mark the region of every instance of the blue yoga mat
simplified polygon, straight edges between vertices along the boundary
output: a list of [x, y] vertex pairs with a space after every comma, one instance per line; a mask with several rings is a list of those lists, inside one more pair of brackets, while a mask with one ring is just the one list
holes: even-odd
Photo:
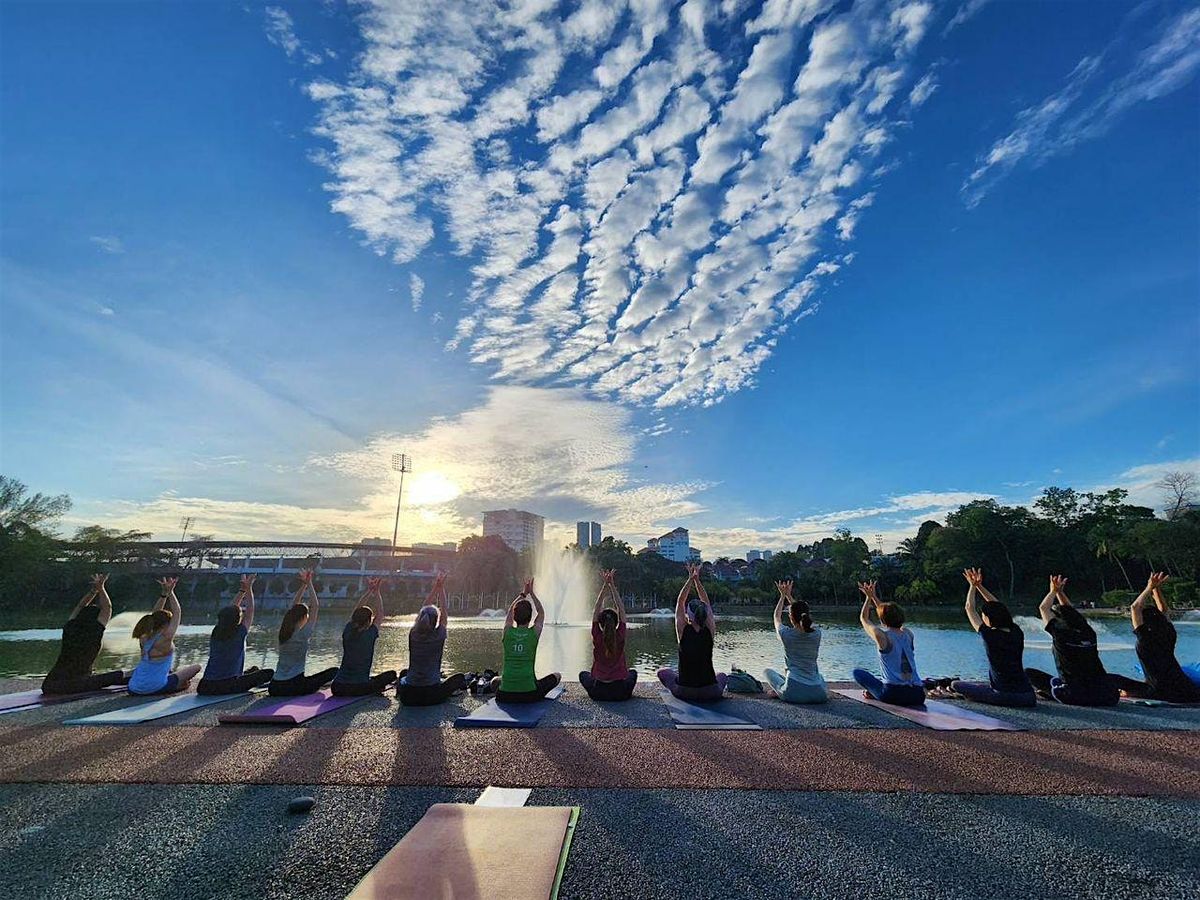
[[498, 727], [523, 728], [536, 726], [540, 720], [548, 710], [550, 702], [563, 694], [565, 688], [561, 683], [548, 693], [544, 700], [531, 703], [501, 704], [494, 698], [465, 716], [456, 717], [455, 727]]
[[719, 700], [716, 704], [703, 705], [687, 702], [677, 698], [665, 689], [660, 688], [660, 695], [677, 730], [762, 730], [761, 725], [721, 711], [720, 707], [725, 704]]
[[139, 724], [216, 704], [250, 696], [249, 692], [220, 695], [200, 695], [193, 693], [182, 693], [161, 698], [153, 701], [81, 718], [66, 720], [63, 724], [72, 725], [117, 726]]

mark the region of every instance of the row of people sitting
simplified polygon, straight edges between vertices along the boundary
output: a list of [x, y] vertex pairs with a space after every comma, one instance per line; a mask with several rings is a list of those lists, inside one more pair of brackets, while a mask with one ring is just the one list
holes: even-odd
[[[1050, 637], [1058, 676], [1023, 666], [1024, 635], [1006, 606], [987, 591], [980, 569], [967, 569], [966, 616], [983, 641], [990, 669], [987, 683], [944, 679], [934, 693], [998, 706], [1033, 707], [1039, 696], [1075, 705], [1115, 705], [1121, 696], [1200, 703], [1200, 688], [1186, 676], [1174, 655], [1176, 635], [1161, 588], [1167, 576], [1155, 572], [1130, 610], [1145, 682], [1106, 672], [1099, 656], [1095, 631], [1066, 595], [1067, 578], [1054, 576], [1038, 612]], [[371, 579], [342, 631], [343, 664], [309, 675], [305, 671], [310, 640], [320, 611], [311, 571], [303, 571], [297, 591], [279, 626], [276, 669], [245, 668], [245, 644], [255, 616], [254, 576], [244, 576], [234, 603], [221, 609], [210, 639], [209, 660], [196, 689], [201, 694], [237, 693], [265, 684], [272, 696], [299, 696], [329, 685], [336, 696], [378, 694], [394, 682], [405, 705], [434, 705], [469, 687], [467, 675], [441, 676], [448, 610], [444, 573], [438, 575], [409, 632], [409, 668], [371, 674], [383, 607], [380, 579]], [[160, 579], [161, 594], [153, 609], [139, 620], [132, 632], [140, 647], [140, 661], [132, 672], [91, 673], [112, 608], [104, 575], [98, 575], [64, 626], [61, 654], [42, 685], [46, 693], [75, 693], [126, 683], [134, 694], [167, 694], [183, 690], [201, 671], [196, 664], [174, 669], [175, 635], [182, 617], [174, 578]], [[924, 704], [927, 689], [917, 670], [915, 640], [899, 604], [879, 600], [875, 582], [863, 582], [860, 624], [876, 646], [882, 677], [858, 668], [851, 674], [867, 696], [883, 702], [908, 706]], [[728, 678], [712, 665], [717, 621], [696, 567], [690, 565], [674, 609], [679, 667], [659, 669], [658, 679], [675, 697], [692, 702], [712, 702], [724, 695]], [[821, 634], [805, 601], [794, 599], [792, 582], [781, 580], [772, 620], [784, 653], [784, 671], [765, 670], [768, 693], [790, 703], [822, 703], [830, 696], [819, 666]], [[505, 702], [538, 701], [562, 681], [559, 673], [536, 677], [536, 653], [546, 614], [530, 579], [510, 605], [504, 625], [502, 673], [481, 688]], [[626, 618], [612, 571], [603, 571], [592, 618], [593, 666], [578, 677], [590, 697], [601, 702], [631, 698], [638, 677], [625, 658]]]

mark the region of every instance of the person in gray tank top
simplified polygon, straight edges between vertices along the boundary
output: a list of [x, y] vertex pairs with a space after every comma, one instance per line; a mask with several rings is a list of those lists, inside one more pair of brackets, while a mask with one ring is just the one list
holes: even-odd
[[[313, 584], [314, 570], [302, 570], [298, 576], [300, 586], [294, 597], [292, 606], [287, 610], [280, 625], [278, 660], [273, 679], [268, 686], [268, 693], [273, 696], [298, 696], [312, 693], [332, 681], [338, 671], [337, 666], [312, 675], [305, 675], [305, 668], [310, 639], [318, 617], [319, 609], [319, 600]], [[307, 592], [312, 605], [303, 602]]]
[[401, 672], [396, 694], [403, 705], [426, 706], [441, 703], [457, 692], [467, 690], [467, 678], [461, 673], [456, 673], [443, 680], [441, 674], [442, 658], [447, 635], [448, 603], [445, 587], [446, 573], [437, 573], [425, 604], [419, 612], [409, 633], [409, 667]]

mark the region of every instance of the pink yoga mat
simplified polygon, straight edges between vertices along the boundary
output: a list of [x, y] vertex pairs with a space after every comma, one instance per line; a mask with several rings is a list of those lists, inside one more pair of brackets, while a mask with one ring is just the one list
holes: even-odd
[[51, 705], [91, 697], [124, 692], [125, 687], [119, 687], [87, 692], [68, 694], [43, 694], [42, 689], [0, 695], [0, 712], [10, 711], [32, 707]]
[[298, 725], [324, 714], [364, 699], [366, 696], [348, 697], [334, 697], [328, 687], [316, 693], [302, 696], [285, 698], [245, 713], [219, 715], [220, 724], [271, 724], [289, 726]]
[[927, 700], [923, 708], [903, 707], [864, 697], [861, 689], [842, 688], [832, 690], [837, 694], [887, 712], [891, 714], [931, 729], [951, 731], [960, 730], [1019, 731], [1023, 729], [1011, 723], [956, 706], [934, 700]]

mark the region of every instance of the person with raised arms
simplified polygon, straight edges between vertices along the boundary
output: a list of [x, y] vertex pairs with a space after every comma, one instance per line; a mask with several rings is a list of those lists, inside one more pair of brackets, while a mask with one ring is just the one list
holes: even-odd
[[181, 608], [175, 593], [178, 577], [163, 577], [159, 582], [161, 589], [160, 596], [151, 613], [143, 616], [134, 627], [132, 636], [139, 641], [141, 657], [130, 678], [128, 689], [131, 694], [147, 695], [176, 693], [185, 689], [190, 681], [200, 672], [200, 665], [189, 665], [172, 671], [176, 650], [174, 638], [181, 621]]
[[112, 604], [106, 589], [107, 574], [97, 574], [92, 577], [91, 588], [78, 603], [63, 626], [59, 656], [42, 683], [41, 689], [44, 694], [65, 694], [89, 692], [126, 683], [130, 675], [121, 670], [92, 674], [92, 668], [101, 648], [104, 632], [112, 614]]
[[[715, 702], [723, 696], [727, 679], [727, 674], [715, 672], [713, 664], [713, 650], [716, 627], [715, 615], [699, 576], [700, 565], [687, 565], [688, 576], [677, 598], [675, 617], [675, 624], [678, 646], [678, 669], [662, 668], [656, 674], [660, 681], [677, 699], [692, 702]], [[693, 586], [699, 596], [695, 599], [689, 599]]]
[[[335, 666], [307, 676], [305, 670], [310, 639], [318, 618], [319, 600], [313, 585], [314, 571], [306, 569], [298, 573], [299, 587], [294, 596], [292, 605], [285, 613], [281, 622], [278, 635], [279, 644], [277, 666], [272, 680], [268, 686], [268, 692], [273, 696], [299, 696], [315, 692], [332, 681], [339, 671]], [[311, 607], [302, 601], [306, 593], [311, 597]]]
[[1065, 593], [1066, 577], [1056, 575], [1050, 577], [1050, 589], [1037, 610], [1045, 628], [1052, 638], [1052, 651], [1059, 675], [1055, 676], [1033, 668], [1026, 668], [1026, 674], [1038, 695], [1064, 704], [1087, 706], [1115, 706], [1120, 700], [1119, 690], [1104, 668], [1099, 656], [1096, 633], [1087, 620], [1072, 604]]
[[[860, 625], [876, 645], [883, 676], [882, 681], [870, 672], [858, 667], [852, 671], [852, 677], [863, 688], [865, 696], [882, 702], [900, 706], [924, 706], [925, 690], [915, 663], [915, 641], [912, 632], [904, 627], [905, 618], [903, 609], [894, 602], [883, 603], [878, 598], [876, 581], [858, 583], [858, 588], [865, 598], [860, 613]], [[873, 611], [881, 624], [875, 625], [871, 619]]]
[[[1146, 587], [1130, 606], [1131, 622], [1136, 640], [1135, 650], [1145, 675], [1145, 682], [1114, 674], [1109, 674], [1123, 696], [1132, 698], [1158, 700], [1175, 703], [1200, 703], [1200, 687], [1186, 675], [1175, 655], [1177, 636], [1176, 630], [1168, 615], [1169, 608], [1161, 588], [1168, 578], [1164, 572], [1151, 573]], [[1147, 601], [1152, 598], [1154, 603], [1147, 606]]]
[[[965, 603], [965, 612], [972, 627], [980, 636], [984, 644], [989, 666], [988, 683], [953, 680], [950, 685], [952, 691], [970, 700], [991, 705], [1009, 707], [1036, 707], [1037, 697], [1023, 667], [1024, 635], [1005, 604], [997, 600], [983, 584], [983, 572], [977, 568], [969, 568], [962, 572], [969, 585]], [[976, 594], [983, 596], [983, 603], [976, 607]]]
[[503, 634], [503, 659], [502, 674], [492, 681], [497, 691], [497, 701], [509, 703], [534, 702], [542, 699], [561, 682], [561, 673], [553, 673], [538, 679], [535, 675], [536, 653], [545, 618], [544, 608], [534, 591], [533, 578], [525, 582], [522, 591], [510, 606], [505, 620]]
[[387, 670], [372, 676], [371, 672], [376, 642], [379, 636], [379, 623], [383, 618], [383, 603], [381, 591], [382, 578], [367, 578], [367, 589], [357, 602], [354, 610], [342, 633], [343, 651], [342, 662], [332, 682], [332, 692], [334, 696], [362, 696], [380, 693], [397, 679], [397, 671]]
[[[773, 616], [775, 630], [783, 646], [785, 662], [785, 674], [769, 668], [764, 671], [764, 678], [769, 684], [768, 694], [790, 703], [821, 703], [829, 700], [828, 687], [817, 666], [822, 630], [813, 624], [808, 603], [793, 598], [793, 581], [775, 582], [779, 597]], [[783, 620], [786, 605], [788, 621]]]
[[448, 601], [445, 587], [446, 573], [438, 572], [435, 577], [424, 605], [418, 613], [408, 636], [409, 666], [400, 673], [397, 695], [402, 704], [410, 706], [429, 706], [441, 703], [457, 692], [466, 690], [468, 685], [465, 674], [456, 673], [443, 680], [441, 672], [444, 649], [447, 637]]
[[594, 609], [591, 630], [593, 645], [593, 668], [589, 671], [581, 671], [578, 678], [591, 699], [598, 701], [623, 701], [631, 698], [637, 679], [637, 671], [628, 667], [625, 649], [627, 627], [624, 606], [615, 586], [615, 570], [601, 570], [601, 585]]
[[245, 649], [247, 637], [255, 617], [255, 601], [253, 591], [255, 575], [242, 575], [239, 591], [232, 604], [221, 608], [218, 613], [218, 621], [210, 636], [209, 657], [204, 673], [197, 685], [197, 694], [214, 695], [241, 693], [270, 682], [274, 674], [273, 669], [245, 668]]

